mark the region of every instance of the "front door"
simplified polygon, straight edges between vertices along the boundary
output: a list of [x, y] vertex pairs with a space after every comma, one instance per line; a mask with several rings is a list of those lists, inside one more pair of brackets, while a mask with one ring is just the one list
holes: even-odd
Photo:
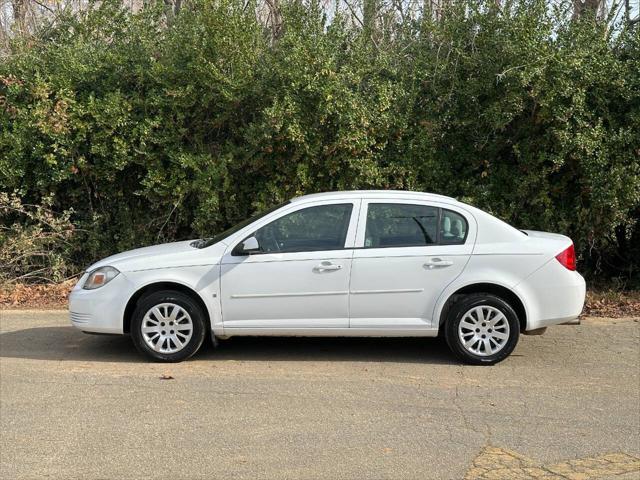
[[470, 222], [474, 226], [473, 218], [444, 205], [430, 204], [425, 202], [385, 201], [371, 201], [363, 202], [358, 235], [352, 266], [350, 309], [350, 328], [375, 328], [416, 329], [433, 328], [432, 317], [435, 304], [442, 290], [461, 273], [468, 261], [473, 248], [473, 240], [469, 234]]
[[250, 255], [233, 255], [233, 244], [223, 258], [221, 268], [221, 299], [224, 328], [347, 328], [349, 324], [349, 281], [356, 225], [360, 201], [331, 201], [295, 204], [283, 211], [282, 215], [259, 228], [250, 235], [257, 239], [260, 250]]

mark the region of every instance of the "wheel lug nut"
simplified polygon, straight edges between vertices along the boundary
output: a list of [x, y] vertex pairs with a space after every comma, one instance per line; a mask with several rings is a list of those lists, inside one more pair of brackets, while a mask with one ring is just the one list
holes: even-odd
[[174, 332], [174, 330], [171, 330], [170, 333], [173, 334]]
[[478, 328], [477, 327], [475, 331], [477, 332], [480, 332], [480, 329]]
[[483, 338], [483, 339], [487, 337], [483, 334], [482, 336], [481, 334], [481, 338]]
[[166, 333], [164, 330], [160, 333], [163, 335], [167, 334]]
[[165, 326], [165, 323], [163, 322], [161, 322], [161, 326]]

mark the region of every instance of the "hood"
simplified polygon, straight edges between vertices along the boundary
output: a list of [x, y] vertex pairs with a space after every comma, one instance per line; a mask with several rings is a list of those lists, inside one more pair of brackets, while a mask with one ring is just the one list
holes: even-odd
[[103, 266], [113, 266], [122, 272], [163, 268], [169, 268], [200, 265], [212, 265], [220, 262], [220, 258], [224, 252], [226, 245], [222, 243], [218, 243], [203, 249], [195, 248], [190, 245], [194, 240], [169, 243], [135, 249], [110, 256], [95, 263], [87, 268], [87, 272]]

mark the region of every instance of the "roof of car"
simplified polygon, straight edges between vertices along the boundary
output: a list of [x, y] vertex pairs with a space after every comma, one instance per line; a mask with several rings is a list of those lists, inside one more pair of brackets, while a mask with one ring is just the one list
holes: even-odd
[[293, 198], [291, 202], [296, 202], [304, 200], [314, 199], [345, 198], [361, 198], [365, 197], [376, 198], [399, 198], [433, 200], [446, 200], [449, 202], [459, 202], [454, 198], [437, 194], [421, 192], [397, 190], [354, 190], [350, 191], [344, 191], [326, 192], [311, 194]]

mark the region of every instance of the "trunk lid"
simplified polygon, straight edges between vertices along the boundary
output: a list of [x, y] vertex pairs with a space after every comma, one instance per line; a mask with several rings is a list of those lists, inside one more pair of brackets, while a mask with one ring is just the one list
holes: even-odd
[[529, 238], [532, 241], [536, 242], [541, 248], [545, 252], [555, 256], [573, 244], [572, 240], [568, 237], [564, 235], [555, 233], [546, 232], [531, 230], [522, 230]]

